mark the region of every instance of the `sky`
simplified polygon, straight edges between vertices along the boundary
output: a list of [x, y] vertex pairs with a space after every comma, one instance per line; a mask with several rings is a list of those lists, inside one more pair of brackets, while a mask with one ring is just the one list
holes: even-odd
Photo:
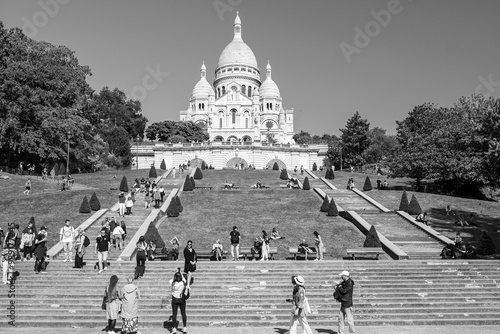
[[356, 111], [374, 127], [386, 129], [388, 134], [396, 134], [397, 120], [402, 121], [414, 107], [425, 102], [431, 102], [443, 107], [451, 107], [461, 97], [476, 93], [500, 97], [500, 19], [500, 0], [222, 0], [0, 0], [0, 19], [6, 28], [19, 27], [31, 38], [65, 46], [73, 50], [80, 63], [90, 67], [93, 74], [87, 81], [96, 92], [105, 87], [118, 88], [131, 97], [141, 99], [143, 113], [151, 123], [167, 120], [179, 120], [179, 111], [187, 109], [192, 90], [200, 77], [200, 68], [204, 60], [207, 70], [207, 80], [212, 83], [219, 56], [224, 48], [232, 40], [234, 19], [238, 10], [242, 23], [242, 38], [255, 54], [263, 82], [268, 59], [272, 66], [272, 77], [279, 87], [285, 108], [294, 108], [295, 132], [306, 131], [313, 135], [332, 134], [341, 135], [339, 130]]

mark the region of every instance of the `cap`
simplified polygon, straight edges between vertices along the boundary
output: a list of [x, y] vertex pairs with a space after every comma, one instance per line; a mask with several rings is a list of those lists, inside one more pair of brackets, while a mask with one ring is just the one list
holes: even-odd
[[297, 285], [299, 285], [303, 286], [303, 285], [305, 281], [303, 277], [301, 276], [298, 276], [294, 277], [294, 280]]
[[350, 276], [350, 273], [347, 271], [343, 271], [338, 275], [341, 276]]

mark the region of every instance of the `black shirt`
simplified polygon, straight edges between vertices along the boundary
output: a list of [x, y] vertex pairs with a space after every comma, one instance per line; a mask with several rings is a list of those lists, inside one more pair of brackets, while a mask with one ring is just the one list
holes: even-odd
[[107, 251], [109, 250], [109, 246], [110, 238], [106, 235], [104, 236], [98, 236], [96, 239], [97, 246], [97, 250], [101, 252]]
[[240, 235], [239, 231], [235, 230], [234, 230], [230, 232], [231, 242], [232, 243], [239, 243]]

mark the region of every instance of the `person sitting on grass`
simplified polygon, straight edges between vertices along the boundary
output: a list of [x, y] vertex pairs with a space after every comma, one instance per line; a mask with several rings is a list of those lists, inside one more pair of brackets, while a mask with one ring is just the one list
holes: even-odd
[[262, 243], [259, 238], [260, 237], [256, 237], [254, 241], [253, 247], [250, 249], [252, 257], [251, 260], [260, 260], [262, 253]]
[[309, 259], [308, 258], [308, 253], [314, 253], [313, 248], [309, 247], [305, 240], [302, 240], [298, 247], [299, 252], [305, 255], [305, 260]]
[[469, 226], [469, 222], [468, 224], [467, 219], [466, 221], [460, 213], [458, 216], [457, 222], [456, 220], [455, 224], [462, 227], [465, 226]]
[[428, 226], [427, 217], [427, 213], [425, 212], [423, 212], [418, 215], [417, 214], [416, 221], [424, 223], [427, 227]]
[[285, 237], [279, 235], [279, 233], [276, 228], [275, 226], [272, 230], [270, 238], [273, 240], [276, 240], [285, 239]]

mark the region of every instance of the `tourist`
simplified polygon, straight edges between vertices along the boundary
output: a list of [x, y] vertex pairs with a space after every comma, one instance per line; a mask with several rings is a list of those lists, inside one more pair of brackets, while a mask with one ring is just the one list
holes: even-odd
[[26, 260], [30, 260], [33, 256], [33, 250], [34, 242], [36, 235], [36, 230], [32, 222], [29, 222], [27, 227], [23, 230], [21, 239], [24, 246], [23, 249], [23, 261]]
[[301, 165], [300, 170], [301, 175], [303, 175], [304, 171], [303, 165]]
[[445, 209], [446, 213], [446, 215], [452, 215], [452, 213], [451, 206], [448, 204]]
[[101, 233], [96, 239], [95, 248], [95, 252], [98, 256], [98, 270], [99, 268], [98, 274], [101, 274], [103, 270], [107, 270], [107, 261], [108, 253], [110, 249], [110, 239], [109, 237], [106, 233], [106, 229], [101, 229], [100, 233]]
[[127, 334], [138, 333], [138, 300], [140, 297], [139, 289], [133, 282], [132, 277], [127, 279], [128, 284], [123, 287], [122, 294], [122, 305], [121, 316], [123, 322], [121, 332], [123, 334]]
[[213, 244], [212, 249], [213, 257], [215, 260], [216, 261], [222, 261], [223, 250], [223, 246], [220, 242], [220, 239], [217, 239], [215, 243]]
[[116, 247], [120, 250], [124, 249], [123, 236], [125, 233], [125, 231], [123, 229], [120, 224], [117, 224], [112, 233], [113, 233], [113, 238], [116, 244]]
[[337, 289], [339, 297], [338, 301], [341, 301], [341, 305], [338, 317], [338, 334], [344, 334], [344, 322], [346, 318], [349, 326], [349, 333], [354, 334], [355, 330], [352, 310], [353, 302], [353, 295], [354, 283], [350, 277], [350, 273], [347, 271], [343, 271], [339, 274], [342, 280], [338, 286]]
[[105, 289], [104, 297], [106, 308], [106, 315], [108, 322], [107, 331], [108, 329], [108, 334], [115, 334], [116, 321], [118, 318], [118, 314], [120, 310], [121, 300], [123, 295], [122, 291], [117, 284], [119, 279], [116, 275], [112, 275], [108, 285]]
[[121, 227], [123, 231], [122, 237], [122, 241], [124, 242], [126, 238], [127, 234], [127, 228], [125, 222], [122, 220], [120, 224]]
[[126, 215], [131, 215], [132, 211], [132, 208], [134, 203], [132, 197], [133, 196], [127, 196], [125, 204], [126, 210]]
[[159, 190], [160, 196], [160, 201], [163, 203], [165, 195], [165, 191], [163, 187], [164, 186], [160, 186]]
[[21, 258], [21, 254], [20, 250], [21, 246], [21, 237], [19, 231], [19, 224], [14, 224], [10, 223], [9, 225], [9, 229], [10, 237], [9, 235], [5, 238], [5, 242], [10, 238], [11, 238], [15, 241], [14, 246], [16, 253], [16, 260], [20, 260]]
[[142, 278], [144, 274], [145, 270], [145, 264], [147, 257], [146, 252], [147, 248], [147, 244], [144, 237], [142, 235], [136, 245], [137, 254], [136, 255], [136, 264], [135, 275], [135, 279]]
[[294, 174], [297, 174], [298, 168], [297, 170], [297, 166], [295, 166], [294, 170]]
[[427, 213], [425, 212], [424, 212], [420, 213], [420, 214], [416, 216], [416, 221], [424, 223], [427, 227], [428, 226], [427, 217]]
[[232, 261], [238, 261], [239, 259], [239, 245], [241, 238], [241, 236], [236, 226], [233, 226], [233, 230], [230, 233], [231, 251]]
[[72, 262], [73, 261], [72, 256], [72, 251], [75, 233], [75, 232], [74, 228], [70, 225], [70, 221], [68, 218], [65, 222], [65, 225], [61, 228], [60, 233], [60, 242], [61, 242], [63, 246], [64, 256], [64, 262], [70, 261]]
[[157, 247], [153, 240], [152, 240], [148, 243], [147, 248], [147, 260], [153, 260], [155, 259], [154, 255]]
[[174, 238], [169, 242], [172, 244], [172, 248], [170, 251], [170, 260], [175, 261], [179, 260], [178, 259], [179, 253], [179, 242], [176, 236], [174, 236]]
[[304, 285], [305, 281], [302, 276], [292, 276], [292, 283], [294, 286], [293, 290], [292, 307], [293, 307], [289, 330], [289, 334], [297, 334], [297, 326], [299, 322], [303, 329], [303, 333], [307, 334], [311, 334], [313, 333], [308, 323], [306, 316], [309, 311], [310, 313], [310, 307], [306, 298]]
[[172, 309], [172, 333], [176, 333], [178, 325], [177, 318], [177, 313], [179, 308], [180, 308], [183, 325], [183, 333], [187, 332], [186, 302], [186, 295], [190, 293], [187, 289], [187, 285], [186, 278], [181, 274], [180, 269], [174, 274], [174, 278], [170, 280], [170, 282], [172, 289], [172, 299], [171, 303]]
[[85, 236], [85, 232], [82, 228], [78, 228], [77, 231], [77, 235], [75, 239], [75, 263], [73, 268], [83, 269], [84, 264], [83, 259], [84, 256], [86, 252], [86, 240], [89, 238]]
[[160, 193], [157, 188], [153, 188], [153, 197], [155, 204], [154, 203], [154, 208], [158, 209], [160, 207], [160, 203], [161, 197]]
[[41, 273], [39, 272], [45, 273], [46, 266], [45, 261], [47, 250], [46, 246], [47, 236], [46, 227], [42, 226], [40, 230], [35, 239], [33, 253], [35, 257], [35, 261], [34, 270], [36, 274]]
[[120, 192], [118, 199], [119, 199], [119, 216], [123, 217], [125, 213], [125, 202], [126, 200], [125, 196], [123, 192]]
[[459, 232], [457, 232], [454, 240], [454, 244], [456, 248], [460, 249], [462, 246], [463, 238], [462, 240], [461, 233]]
[[272, 230], [271, 236], [269, 237], [273, 240], [277, 240], [284, 239], [286, 238], [284, 236], [280, 236], [279, 232], [278, 232], [276, 227], [275, 226]]
[[5, 244], [5, 248], [2, 250], [1, 254], [3, 269], [3, 284], [12, 284], [13, 275], [15, 268], [16, 253], [14, 248], [15, 244], [15, 239], [9, 238]]
[[377, 189], [380, 190], [381, 188], [381, 184], [382, 182], [378, 177], [376, 181], [377, 185]]
[[145, 209], [150, 208], [151, 200], [151, 198], [148, 191], [147, 193], [146, 191], [144, 201], [145, 202], [144, 207], [147, 208]]
[[314, 231], [313, 233], [314, 237], [317, 256], [316, 260], [323, 260], [323, 257], [324, 245], [321, 237], [317, 231]]
[[388, 184], [387, 180], [384, 180], [382, 187], [382, 189], [388, 189]]
[[47, 180], [48, 172], [47, 168], [45, 166], [42, 171], [42, 180], [46, 181]]
[[29, 195], [30, 194], [31, 186], [31, 178], [29, 177], [25, 184], [25, 191], [23, 192], [25, 195]]
[[187, 275], [187, 288], [189, 291], [192, 278], [192, 276], [196, 269], [197, 259], [196, 253], [192, 246], [192, 242], [193, 241], [189, 240], [186, 247], [185, 248], [183, 253], [185, 261], [184, 271]]
[[299, 244], [298, 249], [299, 252], [305, 255], [305, 260], [308, 260], [308, 253], [312, 253], [313, 252], [311, 248], [308, 245], [305, 240], [301, 240], [303, 241]]
[[269, 242], [270, 238], [268, 236], [266, 231], [264, 230], [263, 229], [261, 238], [262, 244], [262, 256], [260, 260], [260, 261], [269, 260]]
[[254, 241], [253, 247], [251, 249], [252, 260], [258, 260], [261, 258], [262, 252], [262, 242], [261, 242], [259, 237], [256, 237]]
[[145, 192], [145, 180], [143, 176], [140, 181], [140, 190], [141, 192]]

